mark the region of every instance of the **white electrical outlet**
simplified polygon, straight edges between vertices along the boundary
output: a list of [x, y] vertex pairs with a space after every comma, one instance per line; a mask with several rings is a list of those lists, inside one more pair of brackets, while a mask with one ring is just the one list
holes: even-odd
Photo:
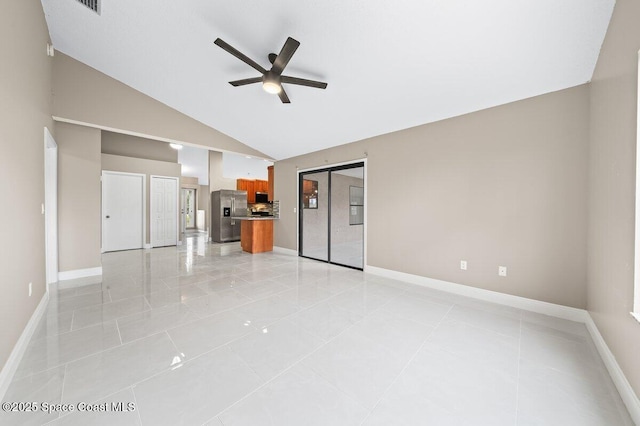
[[467, 261], [463, 260], [461, 260], [460, 263], [460, 269], [463, 270], [467, 270]]
[[293, 210], [294, 214], [295, 213], [297, 212], [297, 208], [294, 207]]
[[41, 205], [41, 214], [44, 215], [45, 213], [45, 206], [43, 202]]
[[507, 267], [505, 266], [499, 266], [498, 271], [498, 275], [501, 276], [506, 277], [507, 275]]
[[32, 283], [30, 282], [28, 286], [29, 297], [33, 296], [32, 295]]

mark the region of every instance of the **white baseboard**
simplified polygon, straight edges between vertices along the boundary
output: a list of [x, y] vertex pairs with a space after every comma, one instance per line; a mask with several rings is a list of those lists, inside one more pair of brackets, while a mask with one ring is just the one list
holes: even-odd
[[289, 255], [298, 256], [298, 252], [295, 250], [285, 248], [276, 246], [273, 247], [273, 252], [279, 253], [281, 254], [285, 254]]
[[102, 267], [97, 267], [93, 268], [81, 269], [76, 270], [64, 271], [60, 271], [58, 274], [58, 280], [61, 281], [74, 279], [98, 275], [102, 275]]
[[635, 424], [640, 425], [640, 401], [634, 391], [601, 334], [591, 316], [587, 315], [585, 324], [600, 355], [630, 415]]
[[422, 286], [434, 289], [499, 304], [547, 315], [573, 321], [585, 323], [588, 316], [589, 316], [586, 310], [569, 307], [507, 294], [425, 277], [386, 269], [367, 265], [365, 268], [365, 272]]
[[49, 294], [46, 290], [43, 296], [15, 345], [0, 373], [0, 401], [4, 401], [5, 395], [21, 360], [26, 350], [27, 346], [41, 319], [46, 309], [49, 298]]
[[152, 247], [152, 245], [150, 244], [145, 243], [143, 246], [143, 249], [151, 249]]

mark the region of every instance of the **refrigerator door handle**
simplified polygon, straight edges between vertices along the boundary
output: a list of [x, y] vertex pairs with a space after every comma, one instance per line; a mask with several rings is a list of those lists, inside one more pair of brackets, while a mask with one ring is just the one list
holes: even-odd
[[231, 210], [233, 216], [235, 213], [235, 198], [232, 197], [231, 200]]

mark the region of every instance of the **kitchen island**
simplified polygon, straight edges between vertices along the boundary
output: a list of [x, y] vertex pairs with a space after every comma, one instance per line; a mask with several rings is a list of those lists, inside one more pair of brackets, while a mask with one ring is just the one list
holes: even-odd
[[273, 250], [273, 220], [276, 219], [272, 216], [236, 216], [231, 219], [241, 221], [241, 246], [243, 251], [251, 253], [259, 253]]

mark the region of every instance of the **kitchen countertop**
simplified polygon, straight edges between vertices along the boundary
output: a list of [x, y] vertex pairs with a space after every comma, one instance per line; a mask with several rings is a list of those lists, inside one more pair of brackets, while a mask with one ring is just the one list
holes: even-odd
[[252, 221], [259, 220], [276, 220], [278, 219], [272, 216], [233, 216], [235, 217], [231, 217], [231, 219], [238, 220], [254, 220]]

